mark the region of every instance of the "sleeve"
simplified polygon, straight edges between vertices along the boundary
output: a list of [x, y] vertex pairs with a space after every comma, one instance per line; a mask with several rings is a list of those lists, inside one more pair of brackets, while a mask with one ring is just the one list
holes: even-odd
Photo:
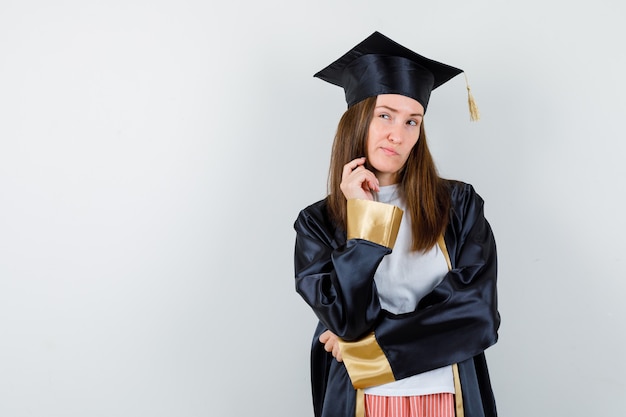
[[402, 211], [395, 206], [366, 200], [348, 200], [348, 240], [339, 246], [334, 238], [335, 231], [320, 209], [306, 209], [301, 212], [294, 225], [296, 232], [295, 261], [296, 290], [311, 307], [323, 325], [344, 340], [356, 340], [371, 331], [380, 316], [381, 309], [373, 278], [376, 270], [383, 257], [391, 252], [399, 227]]
[[355, 343], [343, 341], [341, 346], [343, 358], [355, 388], [362, 388], [373, 385], [371, 381], [381, 373], [381, 363], [387, 363], [392, 371], [395, 380], [462, 361], [477, 355], [496, 342], [500, 319], [497, 309], [496, 277], [497, 273], [496, 247], [491, 228], [483, 214], [483, 201], [469, 184], [453, 190], [453, 210], [445, 238], [452, 266], [442, 282], [430, 293], [422, 299], [414, 312], [397, 316], [385, 311], [373, 332]]

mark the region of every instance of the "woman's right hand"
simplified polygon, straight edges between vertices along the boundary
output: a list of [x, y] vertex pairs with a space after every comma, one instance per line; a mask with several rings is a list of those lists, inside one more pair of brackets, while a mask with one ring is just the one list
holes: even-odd
[[353, 160], [344, 165], [342, 175], [342, 179], [340, 187], [346, 199], [359, 199], [374, 200], [372, 192], [373, 191], [379, 192], [379, 184], [378, 180], [373, 172], [365, 168], [366, 157], [362, 157]]

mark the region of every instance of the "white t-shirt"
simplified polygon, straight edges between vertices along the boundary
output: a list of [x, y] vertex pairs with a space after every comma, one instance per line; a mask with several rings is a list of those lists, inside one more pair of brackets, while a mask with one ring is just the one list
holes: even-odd
[[[412, 237], [411, 232], [411, 219], [409, 214], [405, 211], [400, 226], [397, 239], [392, 253], [384, 257], [375, 274], [374, 278], [382, 308], [394, 314], [408, 313], [415, 310], [420, 299], [433, 290], [443, 279], [448, 270], [446, 259], [438, 245], [425, 252], [411, 250]], [[451, 365], [386, 384], [365, 389], [365, 394], [389, 396], [401, 396], [424, 395], [444, 392], [449, 393], [454, 393], [454, 382]], [[406, 206], [400, 197], [397, 185], [383, 186], [377, 196], [378, 201], [394, 205], [406, 210]]]

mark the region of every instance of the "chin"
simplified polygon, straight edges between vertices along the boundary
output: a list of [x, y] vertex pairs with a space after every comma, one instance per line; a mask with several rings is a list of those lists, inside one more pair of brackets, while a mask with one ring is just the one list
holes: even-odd
[[402, 167], [385, 167], [382, 169], [378, 170], [378, 172], [379, 172], [386, 175], [396, 175], [400, 172], [401, 168]]

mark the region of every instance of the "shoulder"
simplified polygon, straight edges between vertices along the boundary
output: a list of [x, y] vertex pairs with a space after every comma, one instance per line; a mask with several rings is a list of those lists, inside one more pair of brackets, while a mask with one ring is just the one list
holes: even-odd
[[328, 202], [327, 197], [306, 207], [299, 212], [296, 222], [301, 221], [306, 221], [310, 219], [319, 221], [323, 222], [328, 219]]
[[453, 211], [459, 215], [478, 209], [483, 209], [484, 201], [472, 184], [457, 180], [445, 180], [450, 191], [451, 201], [451, 207]]
[[324, 198], [306, 207], [300, 211], [294, 224], [295, 229], [299, 231], [304, 228], [317, 228], [321, 227], [327, 229], [333, 229], [333, 222], [331, 221], [328, 209], [328, 199]]
[[337, 227], [330, 217], [328, 209], [328, 204], [327, 197], [310, 205], [300, 211], [294, 223], [294, 228], [299, 236], [311, 238], [323, 241], [328, 245], [333, 245], [333, 242], [337, 241], [342, 235]]
[[447, 179], [443, 181], [445, 181], [450, 191], [451, 197], [454, 200], [460, 200], [478, 198], [482, 199], [472, 184], [468, 183], [458, 180], [451, 180]]
[[455, 180], [445, 179], [445, 181], [450, 191], [452, 198], [465, 198], [473, 196], [478, 195], [473, 185], [459, 180]]

